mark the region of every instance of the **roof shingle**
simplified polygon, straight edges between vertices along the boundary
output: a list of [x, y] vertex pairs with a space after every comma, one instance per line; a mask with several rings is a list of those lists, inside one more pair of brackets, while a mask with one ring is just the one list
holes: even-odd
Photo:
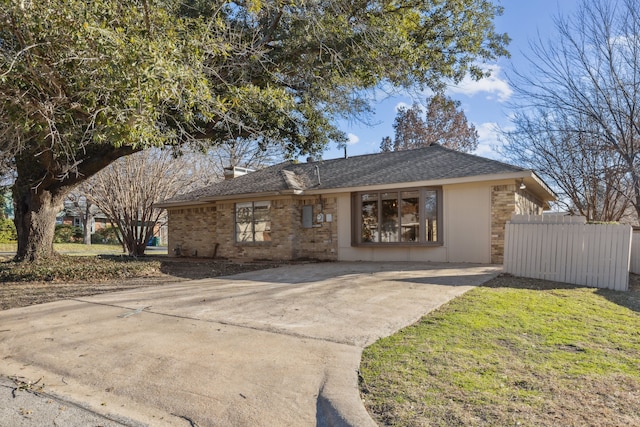
[[284, 162], [255, 172], [211, 185], [163, 202], [174, 203], [182, 201], [193, 201], [235, 195], [244, 195], [292, 190], [314, 190], [348, 188], [387, 184], [394, 184], [458, 178], [525, 171], [525, 169], [497, 161], [449, 149], [436, 145], [410, 150], [388, 152], [304, 163]]

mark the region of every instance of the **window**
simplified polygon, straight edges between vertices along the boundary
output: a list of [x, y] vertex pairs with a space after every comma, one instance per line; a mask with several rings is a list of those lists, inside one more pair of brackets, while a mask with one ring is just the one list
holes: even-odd
[[418, 242], [420, 235], [419, 206], [420, 207], [418, 191], [400, 192], [400, 210], [401, 220], [400, 241], [405, 242]]
[[410, 189], [409, 190], [359, 193], [355, 194], [356, 224], [356, 229], [361, 231], [354, 236], [356, 244], [401, 244], [405, 245], [418, 244], [438, 244], [442, 243], [441, 228], [441, 190], [437, 188]]
[[235, 207], [235, 242], [242, 243], [263, 242], [271, 240], [270, 235], [271, 228], [270, 209], [271, 204], [270, 201], [261, 201], [257, 202], [236, 203]]

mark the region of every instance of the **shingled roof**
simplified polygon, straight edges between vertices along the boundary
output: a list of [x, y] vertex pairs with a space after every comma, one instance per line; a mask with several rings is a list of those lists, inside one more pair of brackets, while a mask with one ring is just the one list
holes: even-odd
[[271, 193], [301, 193], [306, 191], [362, 187], [380, 185], [442, 180], [467, 177], [524, 172], [529, 170], [497, 161], [448, 149], [438, 145], [433, 145], [428, 147], [411, 150], [388, 152], [304, 163], [285, 162], [254, 172], [228, 180], [167, 200], [159, 205], [169, 205], [192, 201], [207, 201], [235, 196]]
[[411, 150], [388, 152], [304, 163], [285, 162], [245, 175], [223, 181], [165, 201], [158, 206], [176, 205], [185, 202], [210, 201], [231, 196], [283, 193], [300, 193], [312, 191], [431, 181], [480, 176], [524, 172], [528, 170], [497, 161], [448, 149], [438, 145], [433, 145], [428, 147]]

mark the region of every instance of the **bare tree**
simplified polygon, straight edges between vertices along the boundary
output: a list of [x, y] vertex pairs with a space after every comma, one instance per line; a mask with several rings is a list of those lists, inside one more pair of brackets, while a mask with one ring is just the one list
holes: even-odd
[[238, 166], [257, 170], [284, 160], [287, 156], [285, 147], [277, 143], [250, 139], [236, 138], [236, 139], [207, 150], [204, 156], [199, 153], [191, 154], [195, 162], [203, 162], [211, 167], [210, 171], [214, 171], [218, 177], [222, 177], [224, 168]]
[[89, 182], [85, 181], [67, 196], [67, 200], [73, 203], [74, 206], [81, 219], [83, 232], [83, 243], [86, 245], [91, 245], [91, 227], [97, 208], [94, 204], [91, 197], [86, 196], [92, 192], [88, 187]]
[[421, 105], [415, 102], [411, 108], [403, 107], [399, 108], [393, 125], [395, 134], [392, 146], [389, 136], [382, 139], [381, 146], [381, 151], [396, 151], [429, 146], [433, 144], [438, 144], [461, 152], [473, 152], [478, 146], [478, 134], [473, 124], [468, 123], [466, 116], [460, 108], [460, 102], [451, 99], [441, 94], [437, 94], [429, 99], [428, 105], [425, 114]]
[[384, 136], [381, 141], [380, 148], [382, 152], [388, 152], [393, 151], [393, 143], [390, 137], [388, 136]]
[[478, 133], [473, 124], [468, 123], [466, 116], [460, 108], [461, 103], [443, 95], [436, 95], [430, 99], [427, 109], [426, 116], [427, 133], [429, 144], [436, 143], [455, 150], [465, 152], [472, 152], [477, 149], [478, 143]]
[[91, 179], [91, 199], [108, 217], [112, 223], [119, 231], [119, 236], [124, 249], [129, 255], [140, 256], [144, 254], [148, 242], [154, 234], [154, 230], [162, 217], [163, 211], [154, 207], [155, 203], [173, 197], [181, 192], [191, 190], [193, 183], [200, 179], [186, 157], [175, 158], [169, 150], [148, 150], [121, 159], [108, 166]]
[[519, 112], [515, 119], [516, 131], [507, 134], [508, 150], [512, 159], [521, 159], [533, 168], [546, 171], [559, 188], [571, 199], [571, 204], [579, 211], [595, 219], [616, 220], [625, 206], [619, 197], [626, 198], [634, 206], [636, 221], [640, 215], [640, 0], [626, 0], [615, 2], [600, 0], [583, 0], [577, 11], [568, 17], [556, 19], [556, 34], [546, 43], [541, 39], [531, 44], [527, 73], [516, 71], [512, 82], [517, 94], [515, 105]]
[[504, 157], [517, 164], [536, 170], [546, 181], [554, 183], [554, 188], [559, 196], [558, 205], [569, 212], [581, 215], [592, 221], [619, 221], [627, 215], [630, 205], [628, 192], [630, 188], [624, 164], [619, 155], [606, 146], [597, 135], [597, 130], [583, 117], [567, 117], [562, 115], [562, 110], [551, 113], [546, 111], [530, 110], [525, 113], [520, 111], [513, 119], [514, 130], [502, 132], [507, 142], [500, 151]]
[[419, 104], [415, 103], [411, 108], [399, 107], [393, 126], [395, 132], [394, 145], [394, 151], [410, 149], [431, 145], [427, 129], [427, 125], [422, 117], [423, 112]]

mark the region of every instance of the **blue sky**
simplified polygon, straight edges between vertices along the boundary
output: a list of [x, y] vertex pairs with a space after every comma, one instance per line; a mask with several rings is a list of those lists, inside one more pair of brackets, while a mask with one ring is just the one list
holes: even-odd
[[[449, 87], [447, 94], [460, 102], [468, 120], [475, 126], [479, 134], [479, 146], [475, 154], [500, 160], [499, 154], [494, 149], [499, 143], [495, 130], [497, 126], [508, 128], [510, 111], [507, 105], [513, 90], [509, 85], [505, 77], [516, 67], [520, 72], [526, 72], [527, 63], [523, 55], [529, 51], [529, 42], [538, 38], [539, 33], [544, 41], [551, 38], [554, 32], [554, 16], [571, 14], [577, 7], [579, 0], [504, 0], [500, 3], [504, 8], [504, 14], [495, 20], [497, 32], [506, 32], [512, 40], [508, 48], [511, 54], [511, 58], [500, 59], [496, 64], [489, 64], [492, 71], [492, 77], [478, 82], [466, 80], [456, 87]], [[392, 126], [398, 105], [410, 105], [414, 102], [412, 96], [393, 96], [382, 100], [375, 105], [375, 114], [370, 121], [375, 125], [369, 126], [356, 122], [340, 122], [339, 127], [351, 137], [347, 148], [349, 156], [379, 152], [380, 139], [385, 136], [393, 137]], [[323, 155], [324, 160], [343, 156], [343, 151], [331, 146]]]

